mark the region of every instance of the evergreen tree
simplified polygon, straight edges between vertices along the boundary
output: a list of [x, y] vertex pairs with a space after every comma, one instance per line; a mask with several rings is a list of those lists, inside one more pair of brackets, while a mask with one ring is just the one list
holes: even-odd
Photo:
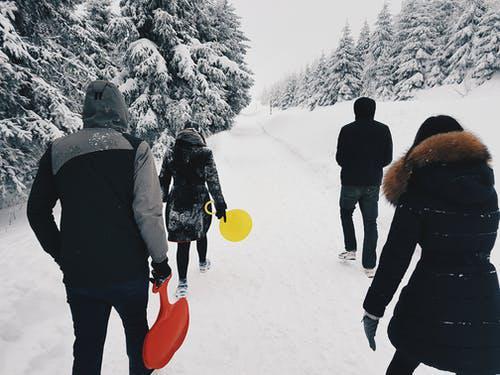
[[233, 62], [237, 64], [237, 69], [228, 70], [228, 79], [224, 86], [227, 93], [228, 103], [234, 113], [237, 114], [250, 104], [251, 99], [249, 91], [253, 83], [252, 74], [245, 59], [247, 53], [249, 48], [248, 44], [249, 40], [243, 32], [240, 18], [237, 14], [235, 8], [227, 0], [223, 0], [219, 2], [215, 2], [213, 22], [215, 29], [214, 39], [220, 44], [219, 49], [220, 53], [228, 59], [224, 61], [230, 64]]
[[486, 4], [484, 0], [465, 0], [465, 7], [462, 14], [451, 31], [450, 39], [446, 48], [445, 54], [448, 63], [447, 76], [444, 82], [448, 84], [457, 83], [462, 83], [471, 68], [474, 64], [474, 43], [477, 36], [478, 28], [487, 9]]
[[432, 26], [435, 31], [435, 37], [432, 41], [434, 45], [434, 52], [431, 60], [433, 64], [428, 76], [427, 83], [430, 87], [441, 85], [446, 77], [447, 66], [446, 47], [448, 45], [451, 32], [453, 26], [453, 22], [458, 16], [460, 9], [459, 4], [457, 0], [433, 0], [428, 3], [429, 13], [432, 17], [433, 22]]
[[380, 56], [378, 61], [376, 73], [376, 84], [375, 91], [374, 95], [378, 98], [388, 100], [394, 98], [394, 89], [393, 68], [394, 70], [393, 62], [394, 60], [391, 54], [390, 49], [385, 49]]
[[428, 14], [428, 8], [423, 1], [405, 0], [403, 3], [402, 10], [398, 20], [394, 61], [395, 93], [397, 98], [402, 99], [410, 98], [413, 90], [424, 87], [427, 75], [430, 65], [430, 60], [434, 50], [433, 41], [436, 37], [432, 27], [432, 23]]
[[308, 103], [309, 107], [311, 110], [319, 106], [323, 105], [322, 100], [324, 95], [326, 91], [326, 78], [329, 73], [329, 67], [328, 60], [324, 52], [319, 59], [317, 63], [316, 68], [313, 74], [313, 78], [311, 81], [311, 87], [310, 89], [312, 94]]
[[367, 95], [372, 95], [381, 92], [387, 94], [392, 91], [392, 83], [390, 77], [392, 70], [392, 44], [394, 39], [392, 15], [390, 13], [387, 1], [378, 15], [376, 23], [376, 27], [370, 39], [370, 50], [368, 58], [366, 77], [367, 84], [364, 90]]
[[338, 85], [337, 78], [335, 73], [334, 68], [336, 64], [336, 58], [335, 53], [330, 53], [330, 55], [325, 59], [323, 64], [320, 69], [318, 76], [318, 80], [319, 80], [317, 88], [318, 92], [318, 99], [316, 105], [323, 106], [329, 106], [333, 105], [337, 102], [338, 94]]
[[479, 84], [483, 83], [491, 78], [495, 72], [500, 70], [500, 14], [497, 9], [491, 8], [481, 21], [478, 28], [476, 41], [474, 47], [474, 61], [476, 61], [472, 76], [478, 80]]
[[43, 0], [37, 1], [19, 0], [15, 1], [3, 1], [0, 10], [0, 188], [0, 206], [10, 205], [24, 196], [31, 183], [40, 156], [50, 141], [62, 134], [75, 131], [81, 127], [80, 111], [84, 88], [88, 82], [99, 77], [99, 71], [93, 55], [97, 46], [96, 41], [82, 20], [75, 14], [73, 1], [55, 0]]
[[[139, 39], [127, 46], [124, 59], [125, 68], [120, 77], [121, 86], [131, 104], [132, 126], [135, 133], [147, 139], [152, 143], [159, 138], [169, 139], [189, 121], [208, 134], [229, 128], [235, 115], [249, 103], [249, 89], [252, 84], [251, 74], [244, 60], [247, 51], [246, 40], [240, 28], [240, 22], [231, 5], [226, 1], [215, 3], [198, 0], [180, 0], [169, 2], [139, 0], [122, 0], [122, 14], [133, 21]], [[184, 113], [179, 115], [180, 102]]]
[[361, 89], [362, 66], [358, 59], [351, 34], [350, 28], [347, 23], [343, 30], [342, 36], [338, 47], [334, 54], [332, 72], [336, 82], [337, 101], [344, 101], [351, 100], [359, 96]]
[[367, 72], [367, 65], [370, 49], [370, 36], [371, 38], [370, 28], [368, 23], [366, 19], [361, 30], [359, 36], [356, 46], [356, 52], [357, 60], [361, 63], [362, 67], [362, 90], [366, 86]]
[[370, 28], [368, 23], [366, 19], [361, 30], [359, 36], [356, 46], [356, 54], [359, 62], [364, 65], [366, 59], [367, 59], [370, 49]]

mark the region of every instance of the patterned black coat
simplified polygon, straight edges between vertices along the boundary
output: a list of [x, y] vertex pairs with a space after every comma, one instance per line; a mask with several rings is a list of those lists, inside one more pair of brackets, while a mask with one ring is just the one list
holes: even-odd
[[[216, 210], [224, 210], [226, 206], [220, 185], [217, 171], [212, 152], [206, 145], [205, 140], [193, 129], [185, 129], [179, 133], [176, 141], [177, 159], [174, 160], [173, 155], [169, 155], [164, 159], [160, 176], [160, 181], [164, 194], [164, 200], [167, 204], [165, 214], [169, 241], [176, 242], [186, 242], [204, 238], [211, 224], [212, 217], [205, 212], [204, 207], [212, 195]], [[174, 184], [170, 189], [172, 179]]]
[[500, 294], [496, 269], [490, 262], [490, 253], [496, 241], [499, 218], [497, 196], [494, 187], [493, 170], [487, 165], [490, 158], [487, 148], [475, 137], [468, 132], [454, 132], [434, 136], [424, 141], [411, 152], [408, 158], [401, 160], [391, 167], [384, 181], [384, 189], [387, 197], [397, 208], [387, 242], [383, 250], [378, 270], [365, 299], [364, 308], [370, 314], [382, 316], [408, 267], [417, 243], [422, 247], [422, 254], [408, 284], [402, 291], [389, 327], [389, 338], [397, 349], [423, 363], [439, 369], [455, 372], [476, 373], [482, 371], [500, 374]]

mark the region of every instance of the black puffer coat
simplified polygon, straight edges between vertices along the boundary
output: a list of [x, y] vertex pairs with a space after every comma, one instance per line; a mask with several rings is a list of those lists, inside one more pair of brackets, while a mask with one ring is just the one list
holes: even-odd
[[[167, 204], [165, 214], [169, 241], [176, 242], [187, 242], [204, 238], [210, 226], [212, 217], [205, 212], [204, 207], [212, 195], [217, 211], [225, 210], [226, 206], [220, 185], [217, 171], [212, 152], [206, 145], [205, 141], [201, 135], [193, 129], [188, 128], [180, 132], [176, 140], [174, 155], [168, 156], [164, 159], [160, 176], [160, 181], [164, 194], [164, 200]], [[173, 179], [173, 187], [169, 190], [172, 179]]]
[[384, 181], [384, 189], [387, 197], [397, 208], [388, 239], [383, 250], [378, 270], [364, 302], [364, 309], [375, 316], [382, 316], [408, 267], [417, 243], [422, 247], [422, 255], [408, 284], [402, 291], [389, 327], [389, 338], [397, 349], [420, 362], [439, 369], [455, 372], [476, 373], [482, 371], [500, 374], [500, 293], [496, 269], [490, 262], [490, 253], [495, 243], [499, 220], [497, 195], [494, 188], [493, 170], [487, 165], [490, 158], [487, 148], [472, 134], [465, 132], [452, 132], [431, 137], [421, 143], [409, 155], [392, 166]]

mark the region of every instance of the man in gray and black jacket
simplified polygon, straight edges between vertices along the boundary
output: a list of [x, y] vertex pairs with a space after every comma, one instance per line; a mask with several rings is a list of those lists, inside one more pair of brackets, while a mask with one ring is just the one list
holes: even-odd
[[[28, 201], [28, 220], [44, 250], [51, 255], [62, 270], [73, 319], [75, 336], [73, 374], [100, 375], [107, 325], [112, 306], [123, 320], [127, 342], [127, 352], [130, 362], [130, 374], [139, 375], [152, 373], [144, 367], [142, 359], [142, 344], [148, 329], [146, 317], [149, 272], [148, 257], [152, 258], [153, 273], [158, 280], [165, 280], [170, 274], [167, 256], [167, 243], [162, 212], [162, 198], [153, 156], [147, 143], [125, 133], [128, 123], [128, 108], [117, 86], [105, 81], [94, 81], [87, 89], [83, 113], [84, 129], [54, 141], [43, 156]], [[58, 199], [61, 204], [61, 219], [59, 228], [55, 223], [53, 209]]]

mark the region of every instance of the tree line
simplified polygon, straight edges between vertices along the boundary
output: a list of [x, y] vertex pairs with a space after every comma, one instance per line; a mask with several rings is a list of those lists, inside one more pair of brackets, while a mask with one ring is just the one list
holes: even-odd
[[150, 142], [156, 155], [162, 154], [173, 142], [175, 134], [188, 123], [193, 123], [208, 135], [231, 127], [234, 118], [250, 101], [250, 89], [253, 83], [252, 74], [245, 60], [248, 40], [242, 31], [240, 19], [232, 5], [226, 0], [120, 0], [119, 9], [112, 8], [111, 0], [17, 0], [13, 1], [0, 1], [0, 207], [10, 205], [24, 196], [32, 181], [39, 157], [49, 142], [59, 136], [76, 131], [82, 127], [81, 114], [84, 91], [90, 81], [98, 79], [111, 80], [119, 86], [130, 107], [130, 132]]
[[347, 101], [363, 95], [385, 100], [405, 100], [411, 98], [415, 90], [429, 88], [446, 84], [459, 84], [465, 81], [480, 85], [491, 78], [500, 68], [500, 13], [498, 3], [481, 0], [404, 0], [400, 14], [393, 16], [385, 2], [372, 31], [366, 20], [355, 43], [348, 22], [344, 28], [337, 48], [329, 54], [323, 54], [300, 72], [289, 75], [266, 90], [261, 97], [263, 102], [282, 109], [299, 106], [313, 109], [318, 106], [330, 106], [339, 101]]

